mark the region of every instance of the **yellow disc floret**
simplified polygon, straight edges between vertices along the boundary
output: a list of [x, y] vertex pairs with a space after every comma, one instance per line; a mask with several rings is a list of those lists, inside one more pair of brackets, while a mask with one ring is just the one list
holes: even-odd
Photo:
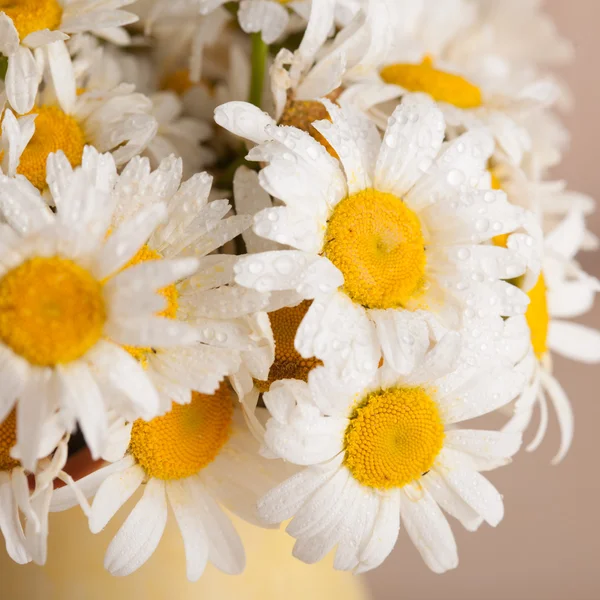
[[196, 474], [214, 460], [230, 435], [234, 408], [232, 396], [228, 384], [222, 384], [214, 395], [205, 395], [193, 392], [191, 404], [182, 405], [173, 403], [171, 412], [147, 422], [142, 420], [135, 421], [133, 425], [129, 451], [144, 469], [149, 477], [165, 480], [173, 480], [186, 478]]
[[306, 300], [294, 307], [286, 307], [268, 314], [275, 342], [275, 356], [274, 361], [270, 369], [267, 381], [255, 380], [255, 384], [262, 393], [268, 391], [273, 382], [285, 379], [292, 379], [308, 381], [308, 375], [313, 368], [322, 364], [320, 360], [314, 357], [305, 359], [297, 352], [294, 345], [296, 334], [301, 322], [311, 305], [312, 301]]
[[[295, 127], [310, 134], [313, 138], [324, 146], [331, 156], [338, 158], [337, 154], [333, 148], [316, 128], [311, 123], [321, 120], [330, 120], [327, 110], [321, 102], [313, 100], [295, 100], [289, 97], [279, 121], [280, 125]], [[334, 103], [338, 98], [343, 90], [341, 87], [331, 93], [326, 97]]]
[[100, 340], [106, 318], [106, 310], [101, 283], [86, 270], [69, 259], [55, 256], [31, 258], [8, 272], [0, 280], [0, 341], [31, 364], [42, 366], [51, 366], [68, 363], [81, 357]]
[[175, 93], [179, 96], [182, 96], [195, 85], [190, 78], [190, 74], [188, 69], [178, 69], [166, 75], [161, 82], [161, 89], [171, 91]]
[[382, 69], [380, 75], [386, 83], [398, 85], [410, 92], [421, 92], [429, 94], [434, 100], [450, 104], [463, 109], [470, 109], [479, 107], [482, 103], [482, 94], [479, 88], [464, 78], [458, 75], [435, 69], [431, 58], [426, 57], [421, 64], [402, 63], [390, 65]]
[[0, 12], [4, 12], [7, 16], [11, 18], [21, 41], [31, 33], [45, 29], [54, 30], [58, 28], [61, 22], [63, 11], [61, 4], [56, 0], [0, 0]]
[[548, 349], [547, 341], [549, 325], [549, 315], [547, 299], [547, 291], [544, 276], [541, 274], [536, 284], [528, 293], [530, 299], [530, 303], [526, 312], [526, 318], [530, 331], [531, 341], [534, 352], [537, 358], [540, 359], [547, 353]]
[[4, 421], [5, 422], [0, 423], [0, 471], [9, 471], [21, 464], [10, 456], [10, 451], [16, 443], [16, 412], [13, 408], [13, 410]]
[[35, 121], [35, 132], [21, 155], [17, 172], [25, 177], [37, 188], [42, 192], [46, 186], [46, 167], [48, 154], [62, 150], [73, 167], [81, 165], [85, 141], [85, 136], [82, 129], [74, 118], [55, 106], [35, 107], [32, 113], [37, 114]]
[[402, 487], [418, 479], [431, 469], [443, 445], [444, 437], [444, 427], [436, 404], [423, 388], [390, 388], [371, 393], [355, 409], [345, 434], [345, 454], [344, 463], [356, 480], [363, 485], [377, 489], [385, 489]]
[[[173, 319], [177, 318], [178, 303], [179, 293], [174, 283], [157, 291], [167, 300], [167, 306], [163, 311], [159, 312], [157, 316]], [[127, 264], [124, 269], [147, 261], [158, 260], [162, 260], [162, 256], [156, 251], [152, 249], [147, 245], [143, 245], [137, 253]], [[124, 346], [125, 349], [145, 367], [147, 366], [147, 357], [153, 350], [149, 347]]]
[[425, 267], [426, 261], [424, 240], [418, 217], [404, 202], [394, 195], [371, 189], [367, 189], [344, 199], [336, 206], [328, 223], [323, 252], [344, 275], [344, 290], [352, 300], [368, 308], [390, 308], [403, 307], [423, 290], [425, 282]]

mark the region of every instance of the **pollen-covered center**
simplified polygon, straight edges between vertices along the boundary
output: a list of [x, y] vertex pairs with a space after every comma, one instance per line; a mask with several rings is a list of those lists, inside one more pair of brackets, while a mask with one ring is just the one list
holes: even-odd
[[403, 201], [394, 195], [370, 189], [366, 189], [343, 200], [336, 206], [328, 222], [323, 253], [344, 275], [344, 290], [353, 301], [368, 308], [388, 308], [405, 307], [409, 301], [418, 295], [424, 288], [426, 258], [424, 241], [419, 218]]
[[30, 363], [39, 366], [51, 366], [68, 363], [81, 357], [100, 340], [106, 318], [106, 310], [101, 283], [86, 270], [69, 259], [55, 257], [34, 257], [9, 271], [0, 279], [0, 341]]
[[270, 369], [267, 381], [255, 380], [256, 387], [262, 392], [267, 392], [273, 382], [285, 379], [292, 379], [308, 381], [308, 375], [313, 368], [322, 364], [320, 360], [314, 357], [305, 359], [297, 352], [294, 345], [296, 334], [301, 322], [311, 305], [312, 301], [305, 300], [295, 307], [285, 307], [268, 314], [275, 342], [275, 356], [274, 361]]
[[[331, 120], [325, 107], [321, 102], [313, 100], [296, 100], [289, 97], [279, 121], [279, 125], [292, 126], [308, 133], [318, 142], [324, 146], [331, 156], [337, 159], [338, 155], [333, 148], [316, 128], [311, 123], [321, 120]], [[331, 93], [326, 97], [333, 102], [337, 100], [343, 91], [341, 87]]]
[[41, 31], [45, 29], [54, 30], [58, 28], [61, 22], [63, 11], [62, 7], [58, 0], [0, 0], [0, 12], [4, 12], [7, 16], [11, 18], [21, 40], [28, 36], [31, 32]]
[[177, 69], [164, 77], [161, 83], [161, 89], [171, 91], [175, 93], [179, 96], [183, 96], [188, 90], [192, 88], [195, 84], [191, 81], [189, 71], [188, 69]]
[[[172, 284], [157, 291], [166, 299], [167, 306], [157, 315], [167, 318], [174, 319], [177, 317], [179, 293], [175, 284]], [[143, 245], [137, 253], [127, 264], [124, 268], [125, 269], [147, 261], [158, 260], [162, 260], [163, 257], [156, 251], [152, 249], [147, 245]], [[124, 346], [125, 349], [145, 367], [147, 366], [147, 358], [149, 354], [153, 352], [152, 348], [146, 347]]]
[[437, 456], [442, 448], [444, 439], [444, 427], [436, 404], [423, 388], [390, 388], [370, 393], [354, 411], [345, 434], [345, 454], [344, 463], [356, 480], [363, 485], [378, 489], [402, 487], [418, 479], [431, 469]]
[[230, 436], [234, 407], [229, 387], [222, 383], [216, 393], [210, 396], [193, 392], [191, 403], [184, 405], [173, 403], [171, 411], [148, 422], [141, 420], [135, 421], [132, 428], [129, 451], [150, 477], [165, 480], [183, 479], [196, 474], [214, 460]]
[[386, 83], [398, 85], [410, 92], [421, 92], [429, 94], [435, 101], [447, 103], [463, 109], [470, 109], [479, 107], [482, 103], [482, 93], [478, 87], [459, 75], [450, 73], [434, 68], [432, 58], [426, 57], [421, 64], [402, 63], [389, 65], [383, 68], [380, 74], [382, 78]]
[[531, 341], [534, 352], [537, 358], [541, 359], [548, 351], [547, 339], [550, 319], [549, 315], [547, 299], [547, 291], [544, 276], [541, 274], [536, 284], [528, 293], [530, 299], [530, 303], [526, 312], [526, 318], [530, 331]]
[[17, 441], [16, 434], [16, 412], [13, 408], [13, 410], [4, 421], [5, 422], [0, 423], [0, 471], [9, 471], [17, 467], [21, 463], [10, 456], [10, 451]]
[[76, 120], [56, 106], [40, 106], [33, 109], [32, 113], [37, 115], [35, 121], [35, 132], [21, 155], [17, 172], [25, 177], [37, 188], [42, 192], [46, 186], [46, 167], [48, 154], [62, 150], [73, 167], [81, 165], [85, 141], [84, 132]]

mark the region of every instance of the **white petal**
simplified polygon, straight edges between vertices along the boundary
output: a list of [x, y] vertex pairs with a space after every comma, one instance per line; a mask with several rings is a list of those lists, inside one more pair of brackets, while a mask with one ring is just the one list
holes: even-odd
[[53, 85], [58, 101], [63, 111], [67, 114], [72, 114], [76, 99], [76, 84], [73, 66], [67, 47], [64, 41], [55, 41], [46, 47], [46, 51], [48, 59], [48, 64]]
[[371, 175], [368, 168], [368, 162], [362, 154], [361, 149], [355, 138], [356, 130], [351, 127], [342, 110], [328, 100], [322, 100], [333, 122], [325, 120], [314, 122], [312, 126], [319, 131], [336, 151], [344, 168], [348, 185], [348, 194], [354, 194], [360, 191], [371, 187]]
[[107, 441], [108, 429], [107, 417], [103, 399], [100, 391], [87, 365], [82, 362], [75, 362], [66, 366], [58, 365], [57, 370], [58, 379], [61, 385], [61, 405], [74, 415], [81, 428], [87, 445], [94, 460], [98, 459], [104, 450]]
[[399, 533], [400, 525], [400, 497], [398, 492], [392, 492], [382, 496], [379, 501], [379, 505], [373, 529], [371, 533], [370, 538], [366, 545], [359, 555], [359, 564], [354, 573], [363, 573], [380, 565], [391, 552], [396, 542]]
[[557, 464], [562, 461], [569, 449], [573, 440], [574, 428], [574, 421], [572, 408], [569, 399], [557, 380], [549, 374], [542, 370], [540, 374], [543, 385], [547, 391], [551, 401], [556, 411], [560, 428], [561, 436], [561, 442], [559, 451], [553, 460], [553, 464]]
[[89, 519], [89, 525], [91, 533], [98, 533], [104, 528], [116, 513], [136, 491], [140, 486], [146, 477], [145, 470], [136, 464], [124, 470], [113, 473], [105, 479], [96, 492], [91, 508]]
[[444, 479], [460, 497], [488, 523], [494, 527], [498, 525], [504, 516], [504, 510], [502, 497], [493, 485], [484, 477], [476, 471], [468, 469], [451, 469], [444, 474]]
[[3, 12], [0, 15], [0, 51], [4, 56], [9, 57], [16, 53], [19, 47], [19, 34], [11, 18]]
[[154, 552], [162, 536], [166, 523], [168, 514], [164, 482], [151, 478], [146, 485], [142, 499], [138, 502], [117, 534], [108, 547], [104, 563], [105, 568], [114, 576], [124, 576], [132, 573], [145, 563]]
[[[132, 456], [128, 456], [119, 461], [106, 466], [77, 481], [76, 484], [85, 497], [89, 498], [95, 495], [100, 485], [113, 473], [122, 471], [134, 465], [135, 461]], [[72, 490], [65, 486], [54, 491], [50, 510], [53, 512], [61, 512], [77, 505], [78, 501]]]
[[491, 459], [506, 458], [512, 457], [519, 450], [522, 440], [520, 433], [514, 432], [505, 432], [481, 430], [453, 429], [446, 432], [445, 445], [466, 453]]
[[228, 574], [238, 574], [242, 572], [245, 566], [245, 554], [241, 540], [229, 518], [211, 497], [205, 487], [196, 478], [190, 481], [197, 508], [201, 512], [203, 525], [209, 542], [209, 560], [222, 571]]
[[576, 323], [557, 321], [552, 321], [550, 325], [548, 336], [548, 344], [555, 352], [572, 360], [593, 364], [600, 362], [600, 331]]
[[425, 319], [421, 318], [418, 311], [415, 312], [391, 309], [389, 310], [371, 310], [369, 315], [376, 325], [378, 338], [381, 344], [383, 355], [385, 360], [396, 373], [404, 375], [413, 371], [416, 365], [420, 363], [430, 345], [429, 332]]
[[167, 216], [166, 206], [162, 203], [156, 203], [146, 208], [141, 210], [131, 219], [122, 224], [108, 239], [98, 257], [94, 270], [94, 275], [99, 279], [103, 279], [122, 268], [136, 254], [139, 249], [148, 239], [154, 230]]
[[[233, 182], [233, 189], [237, 214], [255, 215], [261, 210], [272, 206], [271, 198], [260, 186], [256, 172], [246, 167], [241, 167], [236, 170]], [[251, 230], [247, 230], [243, 234], [244, 241], [246, 245], [247, 253], [251, 254], [274, 249], [274, 244], [261, 238]]]
[[112, 319], [105, 324], [105, 332], [113, 341], [128, 346], [161, 348], [190, 345], [200, 340], [201, 334], [194, 327], [186, 323], [168, 318], [156, 316], [142, 316], [138, 318], [130, 317], [123, 319]]
[[0, 381], [2, 381], [0, 388], [0, 422], [4, 421], [6, 417], [12, 409], [16, 400], [21, 393], [25, 385], [28, 375], [28, 366], [26, 362], [13, 354], [12, 352], [2, 345], [0, 345]]
[[585, 232], [585, 220], [582, 211], [578, 210], [572, 210], [564, 220], [553, 230], [546, 236], [545, 245], [552, 253], [556, 253], [561, 257], [568, 260], [574, 258], [582, 245]]
[[43, 424], [47, 416], [49, 406], [53, 405], [54, 384], [52, 374], [49, 369], [36, 369], [30, 371], [29, 378], [19, 398], [17, 414], [17, 446], [23, 467], [32, 472], [35, 471], [35, 467], [39, 453]]
[[0, 531], [4, 537], [7, 552], [11, 559], [20, 564], [25, 564], [32, 559], [26, 549], [25, 537], [19, 517], [17, 506], [14, 499], [10, 479], [9, 473], [0, 473]]
[[234, 101], [236, 102], [229, 102], [218, 107], [215, 111], [214, 119], [217, 124], [234, 134], [256, 143], [266, 142], [271, 137], [265, 132], [268, 125], [276, 126], [275, 122], [269, 115], [253, 105], [245, 102]]
[[405, 529], [427, 565], [431, 570], [437, 573], [443, 573], [458, 566], [458, 555], [455, 540], [449, 525], [441, 510], [428, 492], [422, 491], [418, 499], [409, 498], [406, 493], [401, 495], [400, 510]]
[[195, 506], [191, 491], [188, 485], [185, 481], [169, 481], [166, 486], [168, 499], [176, 519], [183, 539], [185, 551], [187, 577], [189, 581], [197, 581], [204, 572], [209, 556], [209, 543], [202, 522], [201, 515]]
[[159, 404], [158, 394], [140, 363], [124, 350], [117, 346], [108, 342], [101, 341], [85, 356], [95, 368], [101, 380], [128, 398], [135, 415], [129, 415], [134, 418], [143, 418], [148, 421], [157, 415]]
[[265, 44], [272, 44], [283, 34], [288, 22], [288, 14], [286, 8], [277, 3], [266, 0], [242, 0], [239, 5], [238, 18], [240, 26], [245, 33], [252, 33], [261, 32], [261, 36]]
[[397, 107], [388, 123], [377, 162], [375, 174], [375, 185], [376, 189], [394, 194], [402, 198], [429, 169], [441, 146], [445, 131], [445, 123], [441, 112], [428, 97], [420, 95], [407, 95], [401, 105]]
[[9, 59], [5, 80], [7, 97], [11, 105], [17, 113], [22, 114], [29, 112], [33, 107], [38, 89], [40, 77], [38, 66], [32, 53], [29, 49], [23, 46], [19, 46], [18, 50]]
[[479, 514], [469, 506], [453, 488], [449, 486], [444, 477], [432, 469], [423, 479], [423, 485], [442, 509], [455, 518], [469, 531], [475, 531], [479, 528], [483, 521]]
[[336, 467], [318, 466], [303, 469], [299, 472], [268, 492], [258, 503], [259, 517], [267, 524], [278, 524], [292, 518], [301, 508], [309, 497], [318, 489], [329, 481], [336, 472]]

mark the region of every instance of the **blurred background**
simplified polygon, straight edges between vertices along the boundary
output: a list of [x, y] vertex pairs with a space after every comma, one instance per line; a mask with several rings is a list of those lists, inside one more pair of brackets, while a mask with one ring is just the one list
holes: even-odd
[[[303, 565], [289, 556], [293, 541], [282, 533], [256, 530], [239, 522], [238, 526], [249, 549], [247, 572], [241, 577], [228, 577], [209, 566], [201, 581], [192, 585], [185, 580], [183, 550], [177, 528], [169, 526], [157, 552], [139, 572], [125, 579], [111, 578], [101, 567], [104, 552], [120, 521], [116, 519], [98, 536], [89, 535], [84, 517], [78, 510], [51, 516], [48, 565], [44, 570], [31, 565], [20, 567], [10, 562], [0, 544], [0, 600], [114, 600], [142, 598], [146, 600], [182, 600], [190, 598], [209, 600], [316, 600], [338, 598], [353, 600], [469, 600], [600, 600], [600, 538], [598, 425], [600, 421], [600, 369], [555, 358], [555, 368], [575, 407], [576, 433], [572, 449], [563, 464], [554, 467], [549, 464], [558, 446], [557, 424], [551, 421], [549, 434], [536, 454], [519, 453], [512, 467], [489, 474], [504, 496], [506, 517], [496, 531], [485, 525], [475, 535], [455, 527], [461, 563], [457, 570], [441, 576], [430, 573], [402, 531], [396, 548], [385, 564], [362, 580], [331, 569], [332, 559], [315, 566]], [[576, 109], [563, 117], [572, 133], [572, 147], [554, 176], [567, 179], [572, 189], [600, 198], [600, 110], [600, 0], [547, 0], [546, 4], [562, 33], [576, 43], [576, 63], [561, 73], [574, 92]], [[600, 277], [600, 253], [580, 256], [581, 261], [589, 272]], [[600, 300], [583, 322], [600, 328]], [[589, 225], [596, 234], [600, 234], [600, 211]]]
[[[598, 428], [600, 421], [600, 368], [581, 365], [556, 357], [555, 369], [574, 406], [576, 431], [574, 443], [565, 461], [558, 466], [551, 466], [550, 462], [558, 446], [557, 424], [551, 421], [549, 434], [535, 454], [520, 453], [509, 468], [490, 473], [490, 478], [505, 497], [505, 518], [496, 531], [485, 525], [475, 535], [454, 527], [459, 548], [460, 566], [456, 571], [440, 576], [430, 573], [406, 537], [401, 535], [394, 552], [382, 566], [366, 578], [375, 600], [600, 600], [600, 486], [598, 463], [600, 458]], [[572, 89], [575, 99], [575, 109], [563, 117], [572, 135], [571, 147], [562, 164], [554, 173], [555, 177], [568, 179], [570, 188], [600, 198], [600, 66], [600, 0], [546, 0], [546, 5], [562, 34], [573, 41], [576, 47], [576, 62], [561, 73]], [[588, 272], [600, 277], [600, 252], [578, 257]], [[581, 322], [600, 328], [600, 298], [595, 307]], [[589, 226], [596, 234], [600, 234], [600, 212], [596, 212]]]

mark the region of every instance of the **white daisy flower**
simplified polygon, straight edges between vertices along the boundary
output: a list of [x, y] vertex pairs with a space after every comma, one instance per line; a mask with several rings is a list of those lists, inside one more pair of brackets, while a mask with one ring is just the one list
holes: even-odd
[[[46, 164], [49, 153], [62, 151], [74, 167], [81, 164], [85, 145], [91, 145], [100, 152], [111, 152], [117, 164], [122, 165], [145, 149], [157, 132], [158, 125], [152, 114], [152, 103], [144, 94], [133, 93], [133, 87], [125, 85], [103, 90], [94, 86], [94, 78], [76, 81], [71, 61], [68, 55], [55, 89], [49, 79], [45, 88], [38, 96], [36, 106], [31, 114], [20, 118], [23, 124], [21, 128], [27, 135], [22, 136], [19, 141], [10, 139], [15, 129], [12, 124], [5, 132], [4, 123], [10, 111], [6, 111], [3, 120], [3, 136], [8, 136], [8, 145], [12, 150], [9, 160], [13, 171], [24, 176], [42, 192], [46, 187]], [[85, 91], [78, 94], [77, 87]]]
[[17, 2], [4, 2], [0, 8], [0, 52], [9, 60], [5, 78], [7, 99], [18, 113], [28, 113], [33, 107], [40, 81], [40, 62], [47, 62], [52, 76], [60, 79], [62, 71], [68, 68], [68, 55], [64, 42], [70, 34], [88, 31], [116, 42], [126, 42], [128, 38], [121, 26], [137, 21], [137, 16], [119, 9], [132, 3], [136, 0], [84, 0], [77, 2], [66, 0], [21, 0]]
[[[173, 512], [184, 542], [188, 580], [195, 581], [201, 576], [208, 561], [227, 574], [239, 574], [245, 567], [245, 556], [241, 540], [223, 507], [252, 523], [258, 524], [255, 500], [273, 484], [263, 460], [258, 455], [258, 444], [246, 428], [229, 387], [223, 383], [214, 395], [208, 396], [195, 393], [191, 403], [184, 405], [173, 404], [171, 412], [147, 422], [139, 420], [133, 424], [129, 446], [123, 458], [78, 481], [77, 485], [87, 497], [94, 496], [89, 518], [90, 530], [95, 533], [101, 531], [126, 501], [141, 487], [145, 491], [108, 547], [104, 565], [113, 575], [122, 576], [132, 573], [145, 563], [159, 544], [166, 524], [169, 504]], [[77, 503], [70, 490], [60, 490], [55, 493], [52, 510], [63, 510]]]
[[155, 316], [165, 299], [155, 291], [171, 285], [197, 270], [198, 261], [193, 257], [142, 264], [127, 268], [158, 224], [168, 216], [167, 208], [163, 202], [152, 203], [137, 212], [131, 220], [123, 220], [107, 238], [116, 204], [126, 199], [123, 180], [120, 197], [110, 191], [117, 177], [113, 158], [86, 148], [82, 168], [72, 171], [64, 154], [52, 155], [48, 162], [48, 181], [52, 203], [56, 205], [56, 213], [51, 212], [37, 189], [23, 177], [0, 176], [0, 208], [9, 225], [1, 225], [0, 330], [0, 349], [3, 385], [0, 395], [0, 419], [4, 419], [17, 404], [17, 451], [24, 468], [34, 470], [39, 451], [43, 425], [56, 413], [65, 431], [71, 431], [79, 423], [93, 457], [100, 456], [106, 445], [109, 429], [108, 412], [112, 410], [130, 420], [140, 417], [151, 418], [159, 412], [159, 396], [143, 367], [121, 345], [161, 347], [176, 346], [197, 341], [200, 336], [190, 325]]
[[[202, 120], [191, 117], [185, 110], [182, 100], [173, 91], [158, 91], [157, 77], [149, 77], [147, 69], [153, 70], [152, 64], [146, 56], [140, 57], [126, 53], [120, 49], [99, 46], [97, 40], [90, 36], [77, 36], [69, 45], [71, 52], [75, 55], [74, 68], [78, 74], [78, 87], [101, 94], [119, 87], [133, 89], [133, 83], [136, 89], [147, 95], [151, 106], [149, 113], [154, 119], [156, 124], [156, 132], [143, 151], [143, 155], [148, 156], [154, 169], [164, 158], [174, 155], [183, 159], [185, 177], [187, 178], [201, 170], [214, 159], [213, 153], [206, 148], [201, 147], [201, 143], [207, 141], [212, 135], [212, 111], [210, 119]], [[131, 75], [137, 75], [132, 80]]]
[[[501, 56], [477, 51], [472, 46], [478, 42], [469, 38], [469, 28], [475, 19], [478, 4], [469, 0], [416, 1], [401, 1], [373, 3], [368, 10], [377, 13], [371, 20], [370, 35], [360, 32], [342, 47], [334, 49], [334, 53], [360, 53], [363, 59], [347, 74], [347, 81], [358, 81], [357, 85], [349, 85], [341, 101], [353, 103], [365, 111], [382, 127], [392, 110], [385, 104], [396, 86], [397, 96], [413, 92], [427, 93], [437, 102], [444, 113], [448, 127], [459, 132], [484, 126], [493, 134], [497, 144], [496, 152], [507, 157], [515, 164], [520, 164], [525, 153], [531, 149], [531, 139], [526, 127], [527, 116], [541, 107], [548, 106], [557, 100], [560, 91], [553, 82], [536, 74], [520, 77]], [[469, 51], [459, 51], [463, 47]]]
[[[401, 523], [429, 567], [438, 574], [458, 565], [456, 542], [441, 508], [472, 532], [484, 521], [495, 527], [503, 518], [503, 500], [492, 484], [479, 473], [506, 464], [520, 447], [520, 433], [459, 429], [455, 425], [495, 410], [520, 391], [525, 380], [523, 376], [515, 378], [514, 360], [527, 346], [523, 316], [503, 322], [500, 317], [461, 352], [460, 335], [432, 326], [427, 332], [428, 346], [421, 361], [408, 374], [400, 375], [386, 361], [369, 383], [358, 389], [341, 380], [333, 382], [326, 368], [315, 370], [308, 383], [289, 380], [273, 384], [263, 399], [272, 416], [266, 425], [264, 456], [279, 457], [306, 468], [275, 488], [259, 501], [259, 515], [267, 525], [291, 520], [286, 531], [296, 539], [293, 555], [308, 563], [317, 562], [337, 546], [334, 568], [360, 573], [379, 566], [394, 547]], [[484, 344], [497, 346], [492, 353], [496, 366], [488, 369], [476, 351]], [[520, 350], [511, 358], [501, 348], [504, 343]], [[501, 367], [514, 377], [504, 381], [496, 369]], [[314, 385], [319, 370], [329, 385]]]
[[585, 227], [582, 213], [575, 209], [546, 237], [544, 267], [536, 286], [529, 292], [530, 302], [526, 315], [531, 337], [531, 349], [520, 368], [529, 376], [529, 385], [515, 405], [513, 418], [506, 426], [507, 430], [523, 431], [531, 422], [535, 407], [539, 407], [540, 421], [537, 433], [526, 449], [530, 451], [536, 450], [543, 440], [548, 424], [548, 399], [555, 409], [561, 433], [561, 443], [553, 464], [560, 462], [568, 452], [573, 438], [573, 411], [566, 393], [552, 373], [551, 351], [570, 359], [589, 364], [600, 363], [600, 331], [566, 320], [581, 316], [591, 309], [596, 293], [600, 291], [600, 282], [583, 271], [573, 260], [584, 240]]
[[[38, 564], [44, 564], [46, 559], [46, 541], [48, 533], [48, 514], [50, 498], [52, 494], [54, 478], [59, 477], [69, 478], [62, 471], [67, 457], [67, 439], [63, 431], [57, 424], [55, 419], [47, 421], [42, 431], [42, 438], [36, 458], [40, 460], [32, 471], [24, 469], [12, 450], [17, 440], [16, 410], [12, 410], [0, 423], [0, 532], [4, 537], [7, 552], [11, 559], [20, 564], [24, 564], [33, 560]], [[35, 488], [30, 490], [28, 476], [35, 477]], [[22, 516], [27, 522], [23, 530]]]
[[[68, 455], [68, 437], [60, 423], [58, 416], [54, 415], [44, 423], [41, 433], [41, 442], [38, 449], [38, 464], [32, 472], [23, 468], [15, 447], [17, 436], [16, 410], [13, 410], [0, 424], [0, 532], [4, 536], [8, 555], [16, 562], [22, 564], [32, 561], [40, 565], [45, 564], [47, 555], [48, 521], [48, 514], [55, 484], [62, 482], [68, 486], [69, 493], [80, 502], [85, 511], [90, 513], [85, 497], [75, 485], [70, 475], [63, 470], [66, 464]], [[122, 420], [110, 415], [109, 442], [110, 449], [101, 456], [107, 461], [117, 453], [123, 453], [128, 444], [131, 425], [125, 425]]]
[[212, 179], [207, 173], [196, 174], [182, 184], [182, 162], [173, 157], [163, 160], [157, 170], [151, 171], [148, 159], [138, 157], [132, 160], [117, 179], [113, 193], [117, 200], [117, 207], [112, 220], [113, 227], [165, 202], [167, 208], [167, 220], [147, 236], [133, 262], [142, 262], [189, 256], [198, 258], [198, 268], [193, 276], [161, 290], [167, 304], [162, 316], [170, 317], [174, 326], [193, 327], [197, 332], [198, 345], [174, 344], [167, 346], [139, 343], [140, 348], [129, 348], [130, 353], [141, 362], [160, 395], [162, 412], [169, 410], [172, 401], [189, 404], [193, 391], [210, 394], [215, 391], [225, 376], [239, 369], [242, 352], [252, 350], [259, 338], [244, 319], [264, 306], [263, 294], [234, 285], [233, 270], [237, 256], [212, 254], [222, 246], [249, 227], [250, 217], [241, 215], [224, 218], [232, 208], [227, 200], [208, 201]]
[[[432, 314], [453, 328], [460, 328], [465, 320], [492, 315], [524, 314], [528, 300], [524, 294], [503, 280], [522, 274], [527, 265], [522, 249], [531, 250], [532, 238], [522, 234], [513, 234], [509, 251], [486, 245], [493, 236], [521, 228], [525, 215], [523, 209], [509, 205], [503, 193], [489, 189], [489, 175], [485, 169], [491, 150], [491, 140], [483, 131], [471, 132], [444, 146], [444, 121], [440, 110], [425, 96], [409, 96], [395, 111], [382, 142], [375, 126], [356, 113], [345, 113], [325, 100], [332, 122], [322, 121], [312, 124], [340, 160], [334, 158], [308, 134], [292, 127], [277, 127], [272, 119], [248, 103], [231, 103], [218, 108], [214, 118], [220, 125], [259, 144], [247, 158], [268, 163], [258, 176], [262, 187], [285, 204], [260, 211], [254, 218], [254, 233], [292, 248], [242, 257], [235, 268], [237, 282], [261, 292], [290, 290], [313, 302], [301, 324], [294, 345], [304, 358], [314, 357], [347, 367], [347, 376], [372, 375], [382, 355], [401, 372], [413, 363], [419, 351], [413, 335], [406, 335]], [[396, 334], [406, 341], [400, 354], [394, 354]]]

